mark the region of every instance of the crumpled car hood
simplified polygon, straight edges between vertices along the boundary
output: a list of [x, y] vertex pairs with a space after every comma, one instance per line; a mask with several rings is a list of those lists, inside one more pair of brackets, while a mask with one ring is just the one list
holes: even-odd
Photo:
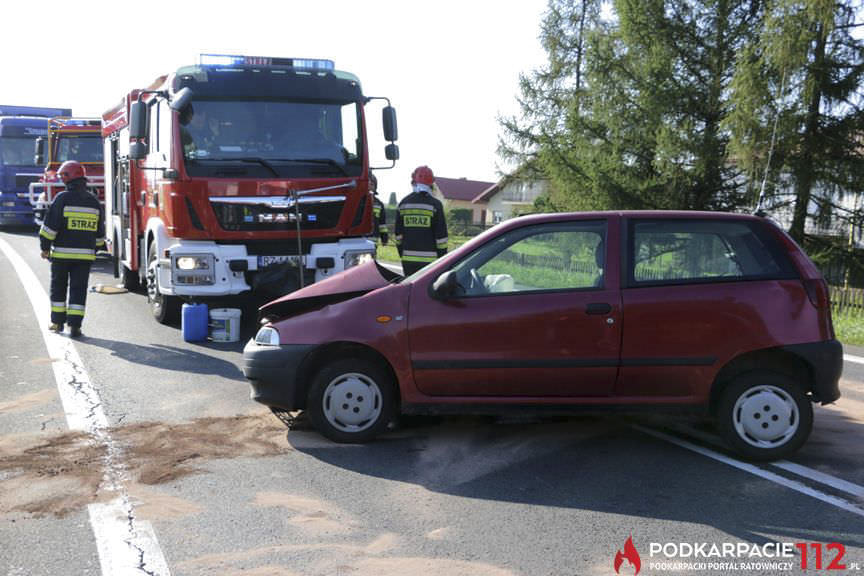
[[294, 292], [288, 294], [266, 304], [259, 309], [259, 319], [264, 318], [274, 321], [324, 307], [334, 303], [351, 299], [389, 284], [403, 277], [374, 261], [370, 261]]

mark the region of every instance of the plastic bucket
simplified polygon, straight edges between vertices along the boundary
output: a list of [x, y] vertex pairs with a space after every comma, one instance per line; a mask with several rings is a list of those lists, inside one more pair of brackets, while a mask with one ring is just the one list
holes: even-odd
[[220, 308], [211, 310], [209, 314], [210, 320], [210, 337], [213, 341], [224, 342], [235, 342], [239, 340], [240, 325], [241, 317], [241, 310], [233, 308]]
[[194, 304], [185, 303], [182, 307], [181, 327], [184, 341], [191, 342], [197, 342], [206, 341], [208, 334], [208, 305], [203, 303]]

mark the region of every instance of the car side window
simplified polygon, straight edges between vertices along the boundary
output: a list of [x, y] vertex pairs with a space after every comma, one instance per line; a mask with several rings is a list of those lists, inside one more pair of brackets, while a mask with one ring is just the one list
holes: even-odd
[[522, 228], [512, 231], [485, 245], [454, 267], [464, 296], [526, 292], [591, 289], [603, 286], [605, 259], [605, 222], [589, 221], [570, 223], [558, 223]]
[[775, 276], [784, 272], [782, 264], [775, 258], [771, 248], [749, 223], [717, 220], [675, 220], [636, 221], [632, 224], [630, 270], [631, 277], [635, 283], [659, 283], [759, 278]]

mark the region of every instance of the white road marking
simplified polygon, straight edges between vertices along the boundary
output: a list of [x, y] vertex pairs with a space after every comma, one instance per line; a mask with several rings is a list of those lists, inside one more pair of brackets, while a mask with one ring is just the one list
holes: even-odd
[[739, 461], [709, 449], [642, 426], [637, 425], [633, 427], [642, 432], [700, 454], [738, 469], [749, 473], [837, 507], [851, 513], [864, 517], [864, 509], [842, 498], [827, 494], [796, 481], [763, 469], [751, 464]]
[[861, 357], [849, 354], [844, 354], [843, 357], [844, 361], [846, 361], [859, 364], [864, 364], [864, 357]]
[[169, 576], [170, 572], [150, 523], [134, 518], [134, 510], [122, 482], [123, 474], [119, 461], [120, 451], [108, 433], [108, 425], [98, 392], [92, 384], [74, 345], [69, 338], [49, 331], [50, 301], [37, 277], [23, 259], [4, 239], [0, 238], [0, 249], [13, 265], [34, 310], [48, 352], [53, 361], [52, 366], [69, 429], [89, 433], [94, 442], [106, 445], [105, 472], [101, 490], [117, 492], [117, 497], [109, 502], [89, 505], [88, 510], [97, 546], [103, 576], [118, 576], [148, 574], [156, 576]]
[[833, 488], [839, 491], [845, 492], [858, 498], [864, 498], [864, 487], [802, 465], [784, 460], [772, 463], [773, 466]]

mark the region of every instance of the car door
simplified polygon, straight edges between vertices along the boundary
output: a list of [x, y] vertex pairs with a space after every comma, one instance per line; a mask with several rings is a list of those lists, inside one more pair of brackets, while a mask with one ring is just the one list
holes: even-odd
[[773, 239], [750, 219], [724, 217], [689, 217], [652, 214], [627, 218], [625, 222], [627, 232], [626, 269], [621, 301], [627, 324], [623, 332], [621, 368], [615, 396], [637, 399], [653, 398], [657, 402], [702, 403], [707, 399], [715, 376], [725, 363], [739, 353], [773, 346], [779, 343], [765, 319], [787, 315], [790, 296], [788, 282], [795, 278], [795, 271]]
[[457, 294], [441, 300], [432, 288], [438, 275], [426, 275], [412, 287], [408, 331], [411, 361], [416, 385], [421, 393], [434, 396], [532, 397], [610, 396], [616, 380], [620, 339], [620, 303], [617, 261], [611, 263], [605, 254], [618, 252], [618, 234], [610, 229], [611, 219], [554, 221], [510, 229], [478, 247], [449, 268], [459, 284]]

